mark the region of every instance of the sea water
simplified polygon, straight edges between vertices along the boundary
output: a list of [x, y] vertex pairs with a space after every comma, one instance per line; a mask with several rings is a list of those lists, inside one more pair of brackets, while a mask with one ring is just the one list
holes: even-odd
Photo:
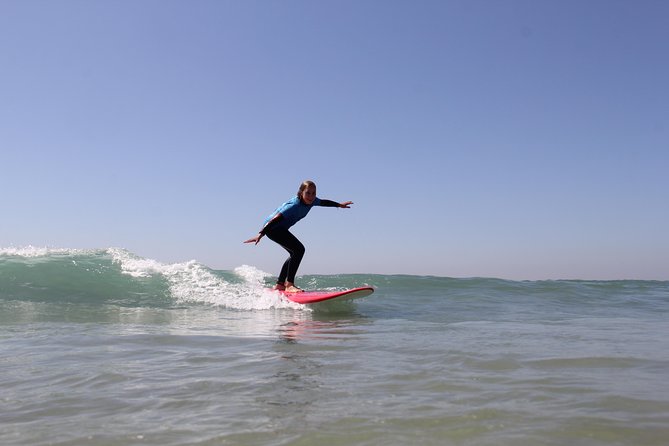
[[372, 296], [350, 303], [303, 307], [264, 289], [273, 279], [255, 267], [243, 266], [231, 271], [216, 271], [196, 262], [165, 264], [118, 249], [83, 250], [28, 248], [0, 249], [0, 445], [572, 445], [667, 445], [669, 434], [669, 282], [637, 281], [516, 281], [368, 274], [298, 277], [299, 284], [306, 288], [340, 288], [370, 285], [377, 289]]

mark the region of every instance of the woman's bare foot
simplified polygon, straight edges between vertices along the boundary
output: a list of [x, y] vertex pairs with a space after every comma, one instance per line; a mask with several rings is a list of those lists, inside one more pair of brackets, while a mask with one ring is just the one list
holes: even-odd
[[293, 284], [286, 286], [284, 291], [288, 293], [294, 293], [303, 292], [303, 290], [297, 287]]
[[274, 286], [274, 288], [272, 289], [279, 291], [284, 291], [286, 290], [286, 286], [284, 284], [278, 283]]

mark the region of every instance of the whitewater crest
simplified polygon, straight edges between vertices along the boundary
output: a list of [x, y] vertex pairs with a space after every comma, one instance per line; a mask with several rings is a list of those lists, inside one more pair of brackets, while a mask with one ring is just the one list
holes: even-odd
[[234, 282], [227, 280], [206, 266], [194, 260], [181, 263], [166, 264], [152, 259], [143, 258], [135, 255], [126, 250], [117, 248], [108, 248], [108, 252], [115, 263], [119, 264], [123, 273], [138, 278], [153, 277], [159, 274], [168, 282], [171, 294], [177, 303], [201, 303], [241, 310], [263, 310], [275, 308], [300, 308], [303, 307], [288, 301], [278, 293], [267, 290], [263, 281], [268, 274], [252, 266], [245, 265], [235, 268], [234, 273], [242, 282]]
[[55, 256], [80, 255], [89, 253], [92, 254], [100, 250], [75, 249], [67, 248], [39, 247], [35, 246], [29, 245], [28, 246], [18, 247], [0, 247], [0, 256], [8, 257], [27, 258], [35, 258]]

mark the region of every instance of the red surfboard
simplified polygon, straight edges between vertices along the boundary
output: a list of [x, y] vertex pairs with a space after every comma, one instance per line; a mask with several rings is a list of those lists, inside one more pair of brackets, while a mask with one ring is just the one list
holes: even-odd
[[306, 291], [294, 293], [281, 292], [288, 299], [294, 302], [302, 304], [312, 304], [329, 300], [335, 299], [338, 301], [351, 300], [369, 296], [374, 292], [374, 288], [370, 287], [361, 287], [351, 289], [336, 291], [316, 290], [318, 291]]

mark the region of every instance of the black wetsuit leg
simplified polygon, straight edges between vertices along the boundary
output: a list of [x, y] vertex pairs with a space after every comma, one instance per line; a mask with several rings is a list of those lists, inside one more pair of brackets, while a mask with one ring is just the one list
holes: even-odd
[[283, 228], [273, 228], [266, 232], [267, 237], [281, 246], [288, 251], [289, 255], [288, 259], [283, 264], [277, 283], [283, 284], [285, 281], [295, 283], [295, 276], [299, 267], [305, 252], [305, 248], [301, 242], [288, 230]]

